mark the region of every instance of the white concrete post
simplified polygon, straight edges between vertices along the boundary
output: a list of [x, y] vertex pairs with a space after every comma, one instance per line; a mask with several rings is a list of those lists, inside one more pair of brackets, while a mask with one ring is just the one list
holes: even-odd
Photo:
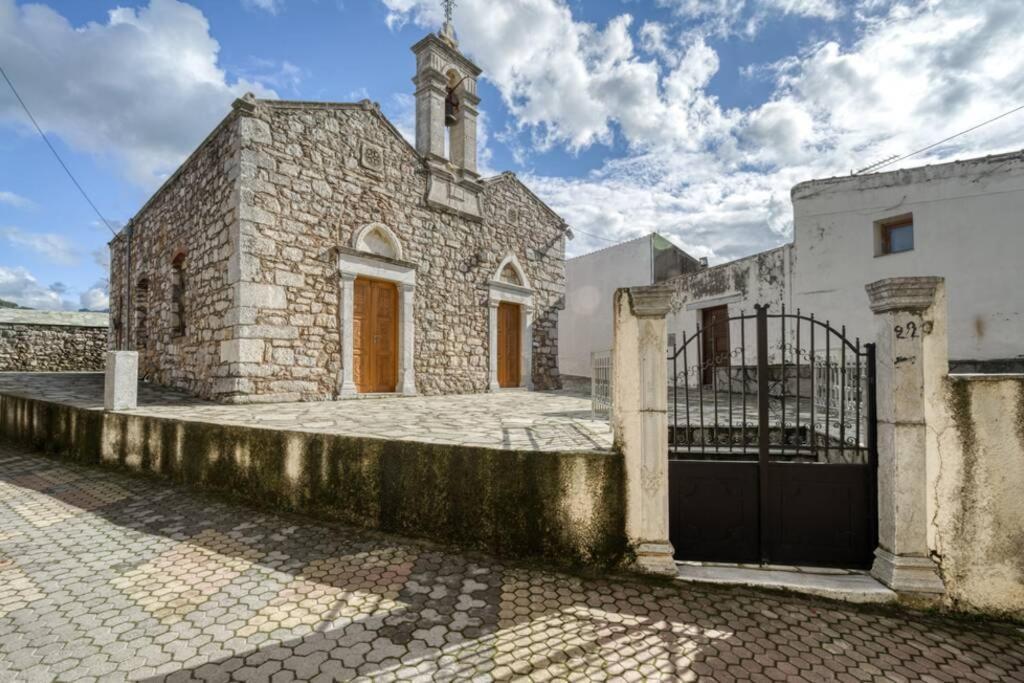
[[674, 550], [669, 540], [668, 515], [667, 331], [666, 319], [673, 293], [671, 288], [651, 286], [617, 290], [615, 295], [613, 351], [612, 422], [616, 442], [624, 457], [626, 485], [626, 535], [635, 552], [637, 568], [644, 572], [675, 576]]
[[134, 351], [109, 351], [106, 355], [104, 395], [104, 408], [109, 411], [128, 410], [137, 408], [138, 353]]
[[497, 338], [499, 301], [492, 299], [488, 303], [489, 327], [488, 333], [489, 341], [489, 390], [493, 392], [500, 389], [497, 366], [498, 358]]
[[876, 551], [872, 574], [895, 591], [911, 593], [941, 593], [945, 589], [936, 564], [931, 558], [928, 545], [927, 460], [926, 423], [928, 415], [928, 397], [941, 387], [948, 370], [947, 313], [943, 279], [938, 277], [903, 277], [877, 281], [866, 286], [876, 323], [876, 375], [877, 397], [879, 546]]
[[400, 384], [398, 388], [399, 392], [408, 396], [416, 395], [415, 374], [415, 345], [414, 340], [415, 320], [414, 301], [415, 285], [408, 283], [400, 283], [401, 299], [400, 308], [402, 336], [400, 342], [402, 344]]
[[339, 310], [341, 341], [341, 367], [338, 380], [339, 387], [338, 392], [340, 398], [352, 397], [357, 395], [357, 388], [354, 382], [353, 365], [354, 344], [353, 340], [354, 318], [354, 282], [357, 276], [347, 273], [340, 273], [339, 285]]

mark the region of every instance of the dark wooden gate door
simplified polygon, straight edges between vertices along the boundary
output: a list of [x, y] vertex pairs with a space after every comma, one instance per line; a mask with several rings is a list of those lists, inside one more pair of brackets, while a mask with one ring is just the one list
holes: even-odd
[[706, 308], [702, 310], [702, 357], [710, 362], [706, 363], [702, 375], [704, 385], [710, 385], [714, 384], [714, 375], [716, 368], [729, 366], [729, 362], [731, 347], [729, 336], [729, 318], [727, 305]]
[[520, 319], [521, 309], [519, 305], [501, 301], [498, 308], [498, 356], [497, 360], [499, 386], [505, 388], [521, 386], [521, 341], [520, 337], [521, 329]]
[[[798, 312], [769, 314], [766, 305], [751, 315], [741, 314], [725, 320], [739, 332], [739, 344], [727, 350], [733, 369], [707, 388], [706, 373], [720, 362], [719, 351], [703, 353], [708, 331], [703, 327], [686, 336], [670, 357], [670, 442], [669, 465], [670, 535], [677, 559], [745, 563], [768, 563], [852, 567], [869, 567], [877, 541], [876, 445], [874, 389], [874, 346], [846, 338], [845, 330]], [[715, 327], [723, 323], [717, 317], [704, 318]]]
[[397, 288], [393, 283], [362, 278], [357, 278], [354, 285], [353, 364], [355, 382], [359, 393], [386, 393], [395, 391], [397, 384], [397, 337], [398, 307]]

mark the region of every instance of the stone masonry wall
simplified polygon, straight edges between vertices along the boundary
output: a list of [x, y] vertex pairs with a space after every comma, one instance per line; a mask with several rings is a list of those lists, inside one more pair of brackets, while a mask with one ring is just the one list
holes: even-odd
[[403, 259], [418, 266], [415, 299], [415, 367], [419, 393], [485, 392], [488, 384], [488, 323], [487, 284], [502, 259], [510, 252], [518, 257], [535, 291], [534, 380], [536, 388], [558, 387], [556, 315], [564, 293], [564, 223], [509, 174], [484, 183], [485, 220], [480, 223], [426, 207], [426, 178], [420, 157], [370, 102], [353, 105], [258, 101], [241, 121], [240, 279], [245, 285], [233, 340], [224, 344], [234, 389], [232, 400], [320, 400], [334, 397], [340, 365], [338, 277], [334, 246], [350, 246], [354, 233], [367, 223], [380, 222], [391, 228], [403, 244]]
[[86, 327], [63, 325], [20, 324], [0, 322], [0, 371], [26, 371], [49, 372], [96, 371], [104, 369], [104, 355], [107, 345], [107, 329], [102, 327]]
[[[111, 319], [110, 346], [139, 350], [139, 376], [160, 384], [180, 388], [207, 398], [217, 396], [228, 368], [221, 360], [219, 344], [228, 335], [235, 290], [230, 280], [229, 257], [237, 245], [237, 188], [239, 145], [237, 116], [230, 113], [111, 243]], [[177, 334], [173, 296], [173, 259], [183, 253], [185, 334]], [[125, 277], [128, 227], [132, 232], [131, 277]], [[142, 280], [148, 281], [148, 288], [138, 287]]]

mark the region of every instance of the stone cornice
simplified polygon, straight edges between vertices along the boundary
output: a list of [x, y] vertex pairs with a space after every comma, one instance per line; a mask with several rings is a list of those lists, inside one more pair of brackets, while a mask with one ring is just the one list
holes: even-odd
[[461, 66], [474, 77], [478, 77], [482, 72], [482, 70], [457, 50], [453, 48], [434, 33], [430, 33], [410, 48], [417, 55], [429, 46], [433, 47], [438, 50], [453, 62]]
[[488, 287], [506, 290], [510, 292], [526, 295], [532, 295], [534, 291], [530, 288], [498, 280], [492, 280], [487, 281]]
[[868, 294], [871, 310], [875, 313], [879, 313], [891, 311], [923, 311], [933, 304], [938, 286], [944, 282], [944, 278], [936, 276], [916, 276], [908, 277], [887, 278], [868, 284], [865, 288]]
[[368, 252], [357, 250], [345, 245], [336, 245], [334, 248], [336, 254], [359, 258], [408, 269], [417, 270], [417, 265], [412, 262], [396, 259], [386, 257]]
[[659, 285], [632, 287], [628, 289], [631, 310], [634, 315], [642, 317], [651, 316], [664, 316], [669, 312], [674, 294], [674, 290], [671, 286]]

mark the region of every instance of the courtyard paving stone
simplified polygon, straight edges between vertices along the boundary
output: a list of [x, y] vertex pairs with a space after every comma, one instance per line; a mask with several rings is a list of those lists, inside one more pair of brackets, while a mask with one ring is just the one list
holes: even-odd
[[[183, 393], [146, 383], [139, 383], [138, 409], [126, 413], [209, 423], [420, 442], [530, 451], [604, 451], [612, 448], [612, 432], [606, 420], [592, 420], [590, 399], [562, 392], [531, 392], [516, 390], [467, 395], [366, 398], [352, 400], [266, 404], [227, 405], [200, 400]], [[98, 373], [29, 373], [1, 372], [0, 393], [54, 402], [91, 410], [103, 410], [103, 375]]]
[[384, 535], [226, 504], [159, 481], [73, 465], [0, 445], [0, 680], [302, 681], [369, 680], [489, 680], [1024, 681], [1024, 632], [1016, 626], [828, 602], [809, 598], [693, 584], [662, 585], [622, 578], [581, 578]]

